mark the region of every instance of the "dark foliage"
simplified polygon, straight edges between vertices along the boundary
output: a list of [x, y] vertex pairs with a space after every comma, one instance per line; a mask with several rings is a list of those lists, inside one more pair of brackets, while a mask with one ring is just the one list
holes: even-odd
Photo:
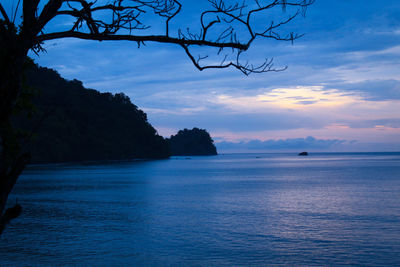
[[103, 93], [90, 89], [85, 89], [79, 80], [66, 81], [56, 71], [49, 69], [35, 66], [26, 74], [29, 87], [34, 88], [36, 92], [33, 102], [35, 109], [30, 119], [26, 118], [25, 114], [21, 114], [15, 121], [19, 128], [23, 128], [25, 135], [30, 136], [29, 131], [34, 131], [29, 144], [33, 163], [46, 162], [64, 162], [94, 160], [111, 160], [141, 158], [165, 158], [169, 156], [169, 148], [167, 143], [147, 121], [146, 114], [135, 106], [125, 94], [121, 93], [117, 94]]
[[170, 145], [171, 153], [173, 155], [217, 155], [217, 151], [212, 139], [207, 131], [203, 129], [194, 128], [191, 130], [185, 129], [180, 131], [175, 135], [170, 137], [169, 141]]

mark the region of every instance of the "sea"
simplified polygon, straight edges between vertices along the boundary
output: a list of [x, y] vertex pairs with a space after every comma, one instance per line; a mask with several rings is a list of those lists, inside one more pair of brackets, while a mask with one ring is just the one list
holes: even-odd
[[224, 154], [216, 156], [174, 157], [165, 160], [141, 161], [97, 162], [68, 164], [31, 165], [26, 169], [9, 198], [9, 204], [20, 203], [23, 207], [23, 214], [10, 224], [0, 239], [0, 266], [280, 266], [400, 266], [400, 153], [311, 153], [307, 156], [298, 156], [294, 153], [254, 154]]

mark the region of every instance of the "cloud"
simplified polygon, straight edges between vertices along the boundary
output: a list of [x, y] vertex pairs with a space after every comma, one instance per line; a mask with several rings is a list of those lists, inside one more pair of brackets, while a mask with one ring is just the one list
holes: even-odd
[[400, 119], [379, 119], [377, 120], [366, 120], [356, 121], [348, 123], [348, 125], [352, 128], [382, 128], [380, 129], [387, 128], [400, 128]]
[[305, 128], [311, 129], [314, 128], [321, 128], [326, 125], [323, 121], [310, 117], [304, 116], [300, 114], [262, 113], [264, 114], [234, 114], [226, 113], [226, 111], [216, 109], [215, 111], [211, 110], [196, 112], [193, 111], [181, 114], [177, 112], [172, 113], [167, 111], [163, 113], [159, 111], [155, 113], [148, 113], [148, 117], [150, 122], [157, 127], [165, 128], [172, 127], [176, 129], [195, 127], [205, 128], [211, 131], [231, 131], [239, 133], [241, 132], [275, 130], [283, 130]]
[[367, 80], [359, 82], [347, 83], [333, 83], [328, 87], [336, 88], [340, 88], [344, 91], [353, 92], [360, 94], [365, 100], [371, 101], [394, 100], [400, 100], [400, 80], [390, 79], [386, 80]]
[[303, 105], [309, 105], [314, 104], [319, 102], [316, 100], [302, 100], [304, 101], [299, 101], [294, 104]]
[[317, 139], [311, 136], [304, 138], [296, 138], [282, 139], [274, 140], [276, 139], [271, 139], [264, 141], [258, 140], [254, 140], [238, 142], [228, 142], [224, 141], [216, 143], [218, 150], [225, 151], [295, 151], [306, 150], [311, 151], [332, 149], [336, 146], [342, 145], [346, 143], [351, 144], [355, 143], [355, 141], [351, 141], [336, 139]]
[[267, 110], [290, 109], [302, 110], [310, 107], [315, 108], [342, 106], [351, 103], [355, 101], [354, 97], [349, 96], [344, 94], [338, 90], [332, 89], [326, 89], [321, 86], [296, 86], [298, 87], [286, 88], [266, 89], [264, 93], [251, 96], [218, 95], [214, 101], [219, 104], [238, 112], [259, 113], [259, 112], [263, 113]]

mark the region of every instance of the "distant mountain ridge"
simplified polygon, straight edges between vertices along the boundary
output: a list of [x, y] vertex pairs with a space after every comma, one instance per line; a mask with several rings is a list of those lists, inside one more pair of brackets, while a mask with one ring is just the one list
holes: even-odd
[[168, 143], [163, 137], [158, 135], [156, 131], [148, 121], [145, 113], [132, 103], [128, 97], [122, 93], [117, 94], [101, 93], [95, 90], [83, 88], [82, 82], [75, 80], [69, 81], [62, 78], [56, 71], [36, 65], [26, 73], [27, 84], [38, 92], [33, 99], [35, 112], [30, 120], [24, 116], [20, 116], [15, 120], [16, 125], [28, 131], [37, 128], [37, 132], [33, 136], [30, 148], [33, 163], [48, 162], [62, 162], [96, 160], [112, 160], [142, 158], [166, 158], [170, 156], [170, 151]]

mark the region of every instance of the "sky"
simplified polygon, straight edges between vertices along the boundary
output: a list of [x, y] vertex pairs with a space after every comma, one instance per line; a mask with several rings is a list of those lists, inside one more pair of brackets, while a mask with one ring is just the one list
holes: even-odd
[[[180, 129], [196, 127], [203, 128], [210, 132], [220, 152], [264, 152], [308, 150], [315, 151], [400, 151], [400, 2], [396, 0], [318, 0], [308, 9], [305, 17], [298, 17], [285, 30], [292, 30], [305, 35], [293, 43], [258, 40], [248, 53], [250, 59], [256, 62], [265, 58], [274, 58], [275, 67], [288, 67], [286, 71], [257, 74], [246, 76], [234, 69], [197, 71], [179, 46], [149, 43], [138, 49], [136, 44], [128, 42], [101, 42], [67, 39], [48, 41], [43, 45], [47, 52], [32, 56], [39, 65], [56, 69], [64, 78], [81, 80], [86, 87], [105, 92], [123, 92], [131, 98], [132, 102], [147, 113], [149, 121], [161, 135], [168, 137]], [[177, 18], [177, 23], [195, 24], [199, 19], [193, 11], [193, 1], [182, 1], [186, 18]], [[68, 20], [56, 22], [68, 24]]]

